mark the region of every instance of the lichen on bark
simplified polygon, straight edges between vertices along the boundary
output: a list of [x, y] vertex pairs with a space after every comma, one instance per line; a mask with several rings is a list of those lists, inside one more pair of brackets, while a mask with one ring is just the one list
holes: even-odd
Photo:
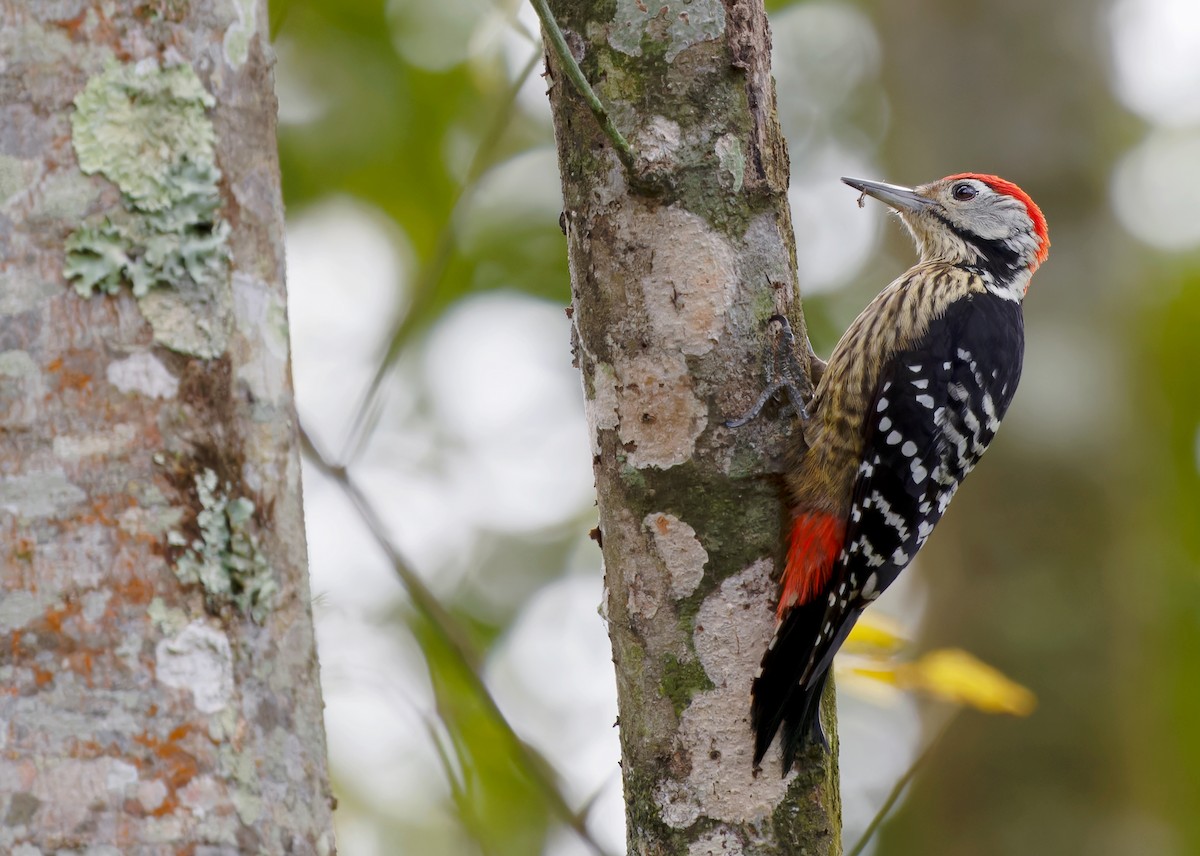
[[[222, 204], [214, 147], [215, 131], [208, 112], [216, 103], [190, 65], [182, 62], [163, 67], [155, 58], [133, 63], [108, 62], [75, 98], [71, 121], [73, 146], [82, 172], [105, 177], [121, 190], [121, 204], [89, 217], [67, 238], [63, 272], [83, 298], [98, 291], [112, 296], [127, 284], [155, 330], [159, 341], [175, 350], [211, 359], [223, 353], [228, 342], [229, 302], [230, 224], [219, 215]], [[171, 292], [152, 296], [154, 288]]]
[[196, 475], [194, 481], [199, 510], [194, 521], [199, 536], [191, 540], [177, 529], [168, 532], [168, 543], [182, 551], [175, 560], [174, 571], [183, 583], [202, 585], [210, 608], [217, 610], [227, 602], [261, 624], [278, 590], [274, 572], [262, 551], [252, 520], [255, 510], [254, 502], [245, 496], [231, 496], [232, 486], [227, 483], [222, 486], [214, 470], [207, 469]]
[[153, 286], [169, 287], [188, 276], [197, 284], [211, 288], [223, 283], [227, 274], [229, 225], [217, 216], [221, 201], [217, 185], [221, 176], [215, 162], [213, 125], [206, 113], [215, 103], [189, 64], [161, 68], [154, 59], [135, 64], [110, 63], [76, 96], [72, 125], [74, 147], [82, 172], [102, 175], [121, 188], [123, 208], [90, 218], [67, 239], [64, 273], [83, 297], [97, 290], [114, 295], [122, 283], [128, 283], [136, 297], [144, 297]]

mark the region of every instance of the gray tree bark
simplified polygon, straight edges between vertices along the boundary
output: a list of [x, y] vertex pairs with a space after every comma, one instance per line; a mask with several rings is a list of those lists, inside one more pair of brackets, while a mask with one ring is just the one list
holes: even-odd
[[[746, 410], [764, 384], [762, 352], [767, 318], [787, 314], [801, 343], [807, 338], [797, 295], [794, 243], [787, 199], [788, 157], [776, 118], [767, 20], [760, 0], [558, 1], [550, 4], [574, 56], [633, 149], [636, 163], [627, 172], [556, 56], [548, 55], [548, 79], [562, 179], [572, 283], [575, 356], [584, 381], [592, 439], [607, 590], [607, 612], [616, 668], [630, 854], [779, 853], [841, 853], [836, 755], [813, 751], [799, 759], [798, 772], [780, 779], [777, 748], [755, 772], [749, 723], [750, 685], [774, 625], [775, 563], [780, 556], [783, 515], [778, 479], [787, 443], [787, 419], [765, 418], [732, 432], [723, 423]], [[833, 725], [830, 693], [825, 721]]]
[[0, 852], [27, 855], [46, 852], [145, 854], [333, 853], [331, 804], [310, 609], [287, 335], [282, 213], [275, 139], [275, 108], [265, 1], [60, 2], [0, 2], [0, 418]]

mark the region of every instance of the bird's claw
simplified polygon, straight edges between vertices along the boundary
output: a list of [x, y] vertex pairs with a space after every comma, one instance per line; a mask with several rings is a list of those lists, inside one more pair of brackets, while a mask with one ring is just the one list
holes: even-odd
[[766, 347], [768, 351], [764, 361], [767, 385], [751, 408], [739, 417], [725, 422], [727, 428], [742, 427], [757, 417], [769, 401], [781, 392], [786, 393], [787, 403], [785, 410], [789, 409], [803, 422], [808, 421], [809, 415], [801, 388], [803, 376], [796, 353], [795, 337], [789, 321], [784, 315], [773, 315], [767, 322], [771, 325], [778, 325], [779, 329], [775, 335], [769, 338]]

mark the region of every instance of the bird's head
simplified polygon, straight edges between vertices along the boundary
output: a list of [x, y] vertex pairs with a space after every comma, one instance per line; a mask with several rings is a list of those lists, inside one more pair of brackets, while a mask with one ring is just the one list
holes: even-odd
[[859, 179], [843, 178], [844, 183], [887, 204], [897, 212], [914, 238], [922, 261], [939, 261], [980, 266], [990, 271], [998, 282], [1024, 293], [1033, 272], [1047, 257], [1050, 245], [1045, 217], [1030, 197], [1015, 184], [993, 175], [962, 173], [912, 188]]

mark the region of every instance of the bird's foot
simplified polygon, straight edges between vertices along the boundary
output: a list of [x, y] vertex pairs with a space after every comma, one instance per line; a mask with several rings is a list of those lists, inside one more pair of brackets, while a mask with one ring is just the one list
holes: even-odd
[[751, 408], [741, 416], [726, 422], [726, 427], [737, 428], [747, 424], [758, 416], [768, 402], [782, 392], [786, 395], [787, 404], [785, 409], [789, 409], [804, 423], [809, 419], [806, 400], [801, 390], [810, 386], [797, 353], [795, 335], [787, 318], [782, 315], [773, 315], [768, 321], [768, 336], [765, 343], [764, 363], [767, 385]]

